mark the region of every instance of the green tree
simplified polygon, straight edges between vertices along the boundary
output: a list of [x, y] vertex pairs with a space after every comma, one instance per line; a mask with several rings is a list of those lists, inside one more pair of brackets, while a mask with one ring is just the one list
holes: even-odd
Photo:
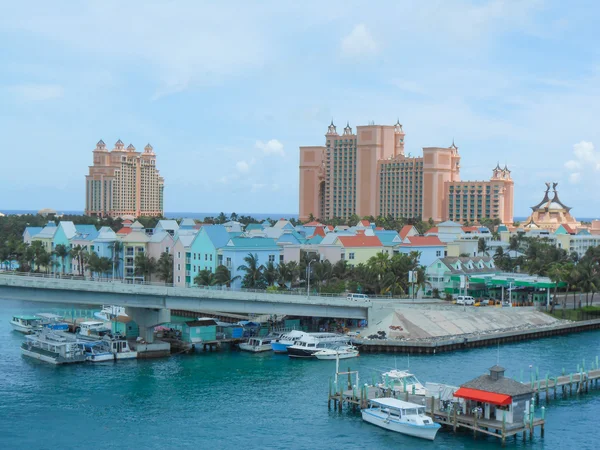
[[204, 269], [198, 272], [194, 279], [194, 283], [199, 286], [212, 286], [218, 283], [214, 275], [209, 269]]
[[486, 240], [482, 237], [480, 237], [478, 241], [478, 253], [481, 255], [489, 255], [488, 252], [488, 248]]
[[266, 285], [263, 275], [263, 266], [258, 263], [258, 258], [257, 254], [249, 253], [244, 259], [245, 264], [239, 266], [237, 270], [245, 272], [245, 274], [242, 280], [242, 287], [253, 289], [264, 289]]
[[156, 271], [158, 278], [162, 280], [166, 284], [173, 284], [173, 272], [174, 266], [173, 255], [167, 252], [162, 252], [157, 262]]
[[111, 252], [112, 262], [114, 265], [114, 269], [115, 277], [119, 273], [120, 263], [122, 259], [123, 245], [120, 240], [115, 240], [111, 246]]
[[215, 280], [216, 284], [221, 286], [225, 285], [226, 287], [230, 288], [232, 283], [236, 280], [240, 278], [239, 276], [232, 277], [231, 271], [227, 267], [223, 265], [219, 265], [216, 269], [215, 274]]
[[266, 281], [267, 286], [272, 286], [277, 281], [278, 277], [278, 272], [277, 268], [272, 261], [269, 261], [264, 267], [263, 272], [263, 276], [265, 283]]
[[146, 253], [140, 252], [135, 257], [134, 261], [135, 271], [135, 275], [139, 277], [143, 277], [144, 282], [148, 282], [151, 281], [153, 273], [155, 273], [157, 266], [155, 258], [146, 256]]
[[54, 250], [56, 256], [61, 259], [61, 264], [62, 274], [64, 275], [65, 273], [66, 259], [69, 255], [69, 249], [63, 244], [57, 244]]

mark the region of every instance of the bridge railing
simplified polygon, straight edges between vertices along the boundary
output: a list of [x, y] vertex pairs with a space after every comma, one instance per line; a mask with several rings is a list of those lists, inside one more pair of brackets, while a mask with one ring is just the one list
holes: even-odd
[[[163, 287], [175, 287], [199, 290], [215, 291], [236, 292], [267, 294], [288, 295], [333, 298], [347, 298], [347, 293], [340, 294], [312, 292], [308, 295], [305, 288], [295, 289], [275, 290], [263, 289], [235, 288], [224, 286], [192, 286], [184, 287], [176, 286], [172, 283], [158, 282], [153, 282], [138, 280], [119, 279], [108, 277], [98, 277], [82, 276], [70, 274], [26, 272], [6, 271], [0, 271], [0, 276], [4, 275], [63, 280], [83, 281], [101, 283], [109, 283], [130, 284]], [[374, 299], [398, 300], [410, 298], [408, 296], [374, 295], [369, 295], [367, 301], [353, 300], [357, 303], [368, 303]]]

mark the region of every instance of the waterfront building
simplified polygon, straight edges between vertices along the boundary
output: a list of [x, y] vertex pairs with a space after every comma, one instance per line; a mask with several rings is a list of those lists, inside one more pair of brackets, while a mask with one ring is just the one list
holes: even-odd
[[[365, 235], [364, 231], [352, 236], [338, 236], [334, 242], [334, 245], [338, 245], [341, 249], [340, 255], [340, 259], [348, 261], [348, 265], [354, 267], [360, 264], [366, 264], [370, 258], [380, 253], [384, 252], [384, 248], [381, 242], [377, 236], [373, 236]], [[338, 261], [329, 260], [333, 264]]]
[[147, 245], [148, 253], [148, 257], [154, 258], [157, 262], [163, 253], [171, 254], [174, 244], [174, 238], [169, 231], [161, 229], [157, 231], [156, 228], [154, 232], [150, 237]]
[[[459, 292], [461, 288], [460, 283], [460, 276], [471, 276], [475, 274], [481, 275], [486, 274], [492, 275], [500, 272], [495, 266], [493, 257], [487, 256], [482, 257], [448, 257], [438, 258], [426, 268], [426, 277], [432, 289], [438, 289], [440, 293], [454, 294]], [[471, 296], [474, 292], [469, 294]]]
[[543, 229], [553, 231], [557, 230], [561, 225], [565, 226], [570, 231], [578, 229], [582, 225], [570, 213], [571, 208], [563, 204], [558, 197], [558, 192], [556, 188], [558, 183], [552, 183], [553, 194], [551, 199], [550, 196], [551, 182], [546, 182], [546, 188], [543, 199], [539, 203], [532, 207], [532, 213], [524, 223], [523, 227], [525, 230], [538, 229]]
[[173, 282], [175, 286], [182, 287], [190, 286], [192, 279], [190, 269], [186, 268], [191, 264], [191, 256], [190, 248], [196, 234], [179, 232], [178, 234], [173, 247], [173, 260], [174, 264], [173, 271]]
[[192, 218], [183, 218], [179, 225], [179, 228], [183, 230], [191, 230], [195, 229], [196, 223], [194, 219]]
[[93, 151], [93, 165], [89, 167], [89, 173], [86, 177], [86, 188], [85, 215], [107, 217], [119, 217], [125, 215], [138, 216], [162, 216], [164, 211], [163, 206], [163, 200], [164, 180], [160, 175], [156, 165], [156, 156], [150, 143], [139, 153], [131, 143], [126, 149], [121, 139], [117, 141], [113, 150], [108, 151], [104, 142], [100, 140]]
[[340, 136], [332, 120], [325, 136], [325, 146], [300, 147], [300, 181], [299, 202], [300, 220], [308, 220], [310, 216], [324, 219], [347, 218], [354, 214], [361, 216], [384, 216], [431, 219], [438, 222], [450, 219], [462, 222], [471, 222], [486, 218], [497, 218], [506, 223], [513, 223], [514, 184], [507, 167], [501, 168], [497, 165], [489, 181], [460, 181], [460, 155], [454, 142], [450, 147], [424, 147], [422, 157], [405, 156], [405, 134], [399, 121], [394, 126], [380, 125], [358, 126], [355, 134], [348, 123]]
[[124, 269], [123, 266], [124, 257], [122, 244], [115, 261], [114, 256], [115, 248], [121, 243], [121, 242], [116, 233], [109, 226], [105, 226], [100, 228], [96, 236], [93, 240], [90, 250], [95, 251], [99, 257], [107, 257], [113, 260], [113, 268], [110, 273], [111, 278], [114, 271], [114, 278], [122, 278]]
[[446, 245], [437, 236], [408, 236], [399, 244], [394, 248], [397, 252], [409, 255], [413, 252], [417, 252], [419, 254], [418, 263], [419, 265], [428, 266], [438, 259], [446, 256]]
[[[67, 247], [70, 250], [79, 246], [85, 252], [95, 252], [100, 256], [109, 256], [104, 254], [104, 248], [100, 249], [96, 247], [95, 240], [98, 237], [99, 233], [93, 225], [76, 225], [76, 232], [74, 236], [69, 239], [69, 243]], [[74, 275], [80, 275], [81, 273], [85, 274], [85, 267], [84, 258], [82, 257], [73, 258], [69, 254], [70, 266], [70, 272]]]
[[40, 241], [45, 250], [50, 253], [54, 250], [53, 246], [53, 242], [54, 236], [57, 230], [57, 227], [54, 221], [49, 221], [45, 227], [38, 233], [34, 236], [31, 237], [31, 242]]
[[250, 254], [256, 256], [258, 266], [265, 266], [270, 262], [277, 266], [282, 260], [281, 249], [277, 244], [275, 240], [270, 238], [254, 237], [250, 238], [246, 237], [232, 237], [222, 249], [223, 264], [230, 270], [232, 278], [239, 277], [231, 285], [232, 288], [240, 288], [242, 285], [243, 278], [246, 273], [238, 267], [248, 264], [243, 260]]
[[229, 242], [231, 235], [227, 230], [224, 225], [204, 225], [195, 236], [190, 246], [186, 251], [186, 278], [185, 280], [186, 286], [194, 285], [194, 279], [200, 271], [205, 270], [215, 273], [218, 266], [223, 264], [220, 250]]
[[136, 273], [136, 256], [138, 255], [147, 253], [147, 245], [150, 239], [144, 230], [143, 225], [136, 221], [131, 225], [129, 233], [122, 238], [123, 250], [123, 258], [124, 280], [135, 283], [135, 282], [139, 282], [150, 281], [145, 279], [144, 276]]
[[157, 224], [154, 229], [154, 232], [163, 231], [168, 232], [171, 236], [175, 236], [180, 227], [176, 220], [163, 220], [158, 220]]

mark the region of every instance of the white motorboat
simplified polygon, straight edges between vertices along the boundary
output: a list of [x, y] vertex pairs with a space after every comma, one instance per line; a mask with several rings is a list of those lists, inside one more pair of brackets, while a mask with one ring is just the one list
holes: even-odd
[[85, 321], [79, 323], [76, 329], [76, 334], [80, 339], [87, 340], [100, 340], [106, 335], [111, 334], [111, 329], [106, 326], [105, 322], [99, 321]]
[[319, 351], [314, 354], [315, 357], [320, 360], [330, 360], [345, 359], [354, 358], [359, 356], [359, 352], [357, 348], [352, 346], [341, 346], [341, 347], [329, 349], [324, 349]]
[[370, 399], [368, 408], [361, 410], [363, 420], [367, 422], [389, 430], [407, 435], [430, 440], [434, 440], [437, 433], [442, 426], [434, 422], [432, 418], [426, 415], [424, 406], [391, 398]]
[[412, 373], [402, 370], [393, 369], [393, 370], [383, 373], [382, 378], [383, 382], [378, 385], [380, 388], [387, 389], [391, 389], [396, 392], [406, 392], [417, 395], [426, 395], [426, 389]]
[[287, 353], [290, 346], [303, 337], [309, 333], [298, 330], [293, 330], [289, 332], [282, 335], [279, 339], [272, 341], [272, 348], [275, 353]]
[[271, 342], [270, 338], [251, 337], [246, 343], [240, 343], [239, 348], [244, 351], [255, 352], [255, 353], [268, 351], [272, 351]]
[[103, 305], [101, 311], [94, 313], [94, 317], [99, 320], [106, 321], [110, 321], [118, 317], [128, 317], [125, 311], [125, 307], [110, 305]]
[[115, 355], [110, 351], [110, 347], [106, 342], [102, 341], [89, 341], [84, 343], [83, 343], [85, 351], [86, 357], [86, 361], [94, 362], [115, 361]]
[[73, 336], [69, 336], [65, 333], [59, 332], [45, 328], [34, 334], [26, 336], [26, 340], [22, 343], [21, 348], [22, 354], [31, 358], [54, 364], [62, 364], [83, 362], [87, 359], [84, 349], [83, 344], [77, 341]]
[[109, 347], [109, 351], [114, 355], [115, 359], [119, 360], [122, 359], [135, 359], [138, 355], [137, 351], [132, 350], [127, 340], [122, 336], [118, 334], [113, 336], [105, 335], [102, 341], [107, 343]]
[[52, 313], [39, 313], [35, 315], [40, 318], [40, 325], [43, 327], [48, 328], [55, 331], [69, 331], [69, 323], [65, 322], [63, 317]]
[[41, 329], [41, 318], [33, 315], [15, 315], [9, 322], [14, 330], [26, 334], [30, 334], [37, 330]]
[[288, 356], [292, 358], [313, 358], [315, 353], [324, 349], [328, 349], [337, 348], [343, 345], [349, 345], [348, 337], [340, 334], [330, 333], [308, 333], [299, 339], [292, 345], [288, 347]]

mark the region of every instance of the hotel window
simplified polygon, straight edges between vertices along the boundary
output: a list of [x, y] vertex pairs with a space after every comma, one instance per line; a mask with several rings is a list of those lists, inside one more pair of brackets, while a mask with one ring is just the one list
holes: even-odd
[[274, 263], [275, 261], [275, 255], [269, 255], [269, 262], [270, 262]]
[[212, 261], [213, 259], [213, 257], [211, 253], [209, 256], [209, 261]]
[[181, 265], [179, 264], [177, 264], [177, 270], [180, 271], [181, 269]]
[[208, 261], [208, 254], [205, 254], [205, 261]]
[[349, 259], [351, 260], [355, 259], [355, 253], [351, 252], [350, 254], [349, 252]]
[[177, 254], [177, 258], [180, 259], [181, 257], [181, 252], [178, 252]]
[[180, 276], [177, 276], [177, 282], [179, 283], [181, 280]]
[[193, 259], [196, 260], [197, 259], [197, 255], [195, 252], [193, 255]]

